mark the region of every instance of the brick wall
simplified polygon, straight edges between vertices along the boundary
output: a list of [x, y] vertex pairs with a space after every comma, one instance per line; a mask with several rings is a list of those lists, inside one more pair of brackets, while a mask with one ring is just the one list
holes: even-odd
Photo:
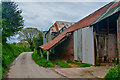
[[57, 46], [54, 48], [54, 53], [57, 54], [58, 58], [58, 59], [63, 60], [68, 60], [69, 59], [74, 60], [74, 40], [73, 33], [72, 35], [61, 43]]

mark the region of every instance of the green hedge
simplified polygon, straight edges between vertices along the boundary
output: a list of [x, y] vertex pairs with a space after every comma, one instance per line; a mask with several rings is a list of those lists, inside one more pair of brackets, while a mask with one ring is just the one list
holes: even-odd
[[120, 79], [120, 65], [117, 65], [117, 66], [110, 69], [109, 72], [105, 77], [105, 79]]
[[54, 67], [54, 64], [50, 61], [48, 59], [48, 61], [44, 58], [43, 58], [38, 55], [36, 50], [35, 50], [32, 55], [32, 57], [37, 64], [44, 67]]
[[6, 45], [2, 45], [2, 73], [6, 72], [6, 70], [10, 64], [12, 61], [13, 63], [13, 61], [20, 53], [24, 52], [31, 51], [29, 48], [22, 46], [16, 46], [13, 44], [4, 44]]

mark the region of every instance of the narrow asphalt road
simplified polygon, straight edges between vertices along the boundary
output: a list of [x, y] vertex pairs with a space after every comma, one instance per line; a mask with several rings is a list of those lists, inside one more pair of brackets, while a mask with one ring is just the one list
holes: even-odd
[[16, 61], [13, 62], [14, 65], [10, 67], [10, 69], [8, 73], [8, 78], [62, 78], [62, 76], [51, 70], [50, 69], [41, 67], [34, 62], [32, 58], [32, 52], [25, 52], [21, 54], [20, 54], [16, 60]]

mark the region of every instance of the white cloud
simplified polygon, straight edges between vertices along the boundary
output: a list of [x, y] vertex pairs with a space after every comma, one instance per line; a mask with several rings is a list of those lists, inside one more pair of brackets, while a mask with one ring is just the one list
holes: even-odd
[[[22, 9], [22, 16], [24, 17], [25, 23], [25, 27], [34, 27], [39, 29], [40, 30], [48, 30], [52, 25], [56, 21], [61, 21], [76, 22], [90, 14], [100, 8], [106, 4], [108, 3], [104, 2], [17, 2], [18, 6], [19, 4], [19, 9]], [[12, 39], [14, 40], [10, 40], [9, 42], [18, 42], [18, 40], [16, 39]]]
[[28, 26], [37, 27], [39, 29], [48, 30], [49, 26], [50, 28], [52, 24], [56, 21], [61, 21], [76, 22], [81, 19], [83, 18], [94, 11], [103, 6], [107, 3], [103, 2], [77, 2], [79, 3], [73, 2], [18, 2], [19, 8], [22, 9], [23, 13], [22, 14], [24, 18], [25, 22], [25, 25]]

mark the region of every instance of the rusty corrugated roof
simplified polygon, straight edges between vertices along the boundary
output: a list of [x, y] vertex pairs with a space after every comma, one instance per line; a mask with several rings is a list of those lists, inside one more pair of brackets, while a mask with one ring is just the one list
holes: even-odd
[[[111, 8], [109, 10], [116, 6], [115, 5], [112, 5], [115, 2], [112, 2], [106, 5], [107, 5], [99, 9], [100, 9], [89, 15], [89, 16], [88, 16], [74, 24], [75, 24], [65, 30], [55, 38], [53, 40], [41, 46], [40, 46], [40, 48], [44, 49], [44, 50], [48, 50], [53, 47], [57, 43], [66, 36], [66, 33], [71, 32], [84, 27], [86, 27], [89, 26], [90, 24], [93, 23], [99, 16], [101, 16], [103, 12], [104, 13], [111, 6]], [[111, 5], [112, 5], [112, 6]]]
[[69, 27], [75, 23], [73, 22], [65, 22], [61, 21], [57, 21], [51, 26], [49, 31], [54, 32], [59, 32], [59, 30], [60, 30], [64, 27], [68, 28]]

